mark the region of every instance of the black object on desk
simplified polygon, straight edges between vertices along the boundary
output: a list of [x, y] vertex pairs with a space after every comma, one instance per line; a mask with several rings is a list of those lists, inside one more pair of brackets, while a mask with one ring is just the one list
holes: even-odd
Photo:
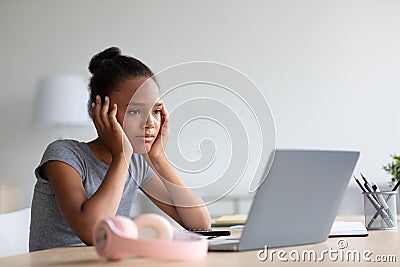
[[230, 236], [231, 232], [232, 231], [226, 230], [191, 230], [190, 232], [196, 233], [199, 234], [210, 237], [226, 236]]

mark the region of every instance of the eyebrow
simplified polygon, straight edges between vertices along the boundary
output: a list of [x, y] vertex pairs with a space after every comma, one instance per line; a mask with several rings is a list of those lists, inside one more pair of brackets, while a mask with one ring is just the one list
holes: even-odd
[[[131, 102], [126, 105], [127, 106], [133, 106], [131, 105], [136, 106], [142, 106], [142, 107], [146, 105], [143, 103]], [[163, 105], [163, 102], [158, 102], [153, 106], [159, 107]]]

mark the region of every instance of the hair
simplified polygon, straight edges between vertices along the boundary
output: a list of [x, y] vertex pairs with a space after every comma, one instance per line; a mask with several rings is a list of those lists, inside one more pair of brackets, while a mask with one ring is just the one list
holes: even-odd
[[92, 57], [90, 61], [88, 69], [92, 74], [89, 84], [90, 97], [88, 103], [88, 112], [91, 118], [92, 116], [92, 112], [91, 103], [96, 102], [96, 95], [99, 95], [104, 102], [105, 97], [118, 90], [117, 88], [120, 83], [128, 79], [131, 79], [137, 77], [153, 77], [153, 72], [142, 62], [130, 56], [125, 55], [121, 55], [121, 50], [117, 47], [110, 47]]

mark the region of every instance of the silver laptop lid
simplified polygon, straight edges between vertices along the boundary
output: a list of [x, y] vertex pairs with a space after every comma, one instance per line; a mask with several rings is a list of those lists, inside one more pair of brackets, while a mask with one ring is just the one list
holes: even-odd
[[345, 191], [359, 157], [359, 152], [351, 151], [288, 150], [277, 149], [272, 166], [265, 180], [257, 191], [239, 245], [239, 250], [261, 249], [265, 246], [274, 247], [305, 244], [323, 242], [328, 238], [329, 232], [338, 210]]

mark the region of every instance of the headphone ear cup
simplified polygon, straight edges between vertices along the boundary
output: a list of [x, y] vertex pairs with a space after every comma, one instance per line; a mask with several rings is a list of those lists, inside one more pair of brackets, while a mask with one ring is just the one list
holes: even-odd
[[126, 238], [135, 239], [138, 237], [138, 228], [131, 218], [120, 216], [116, 216], [110, 219], [112, 220], [112, 221], [118, 230], [120, 235]]
[[146, 239], [173, 240], [173, 228], [169, 221], [164, 217], [160, 215], [152, 213], [147, 213], [149, 214], [144, 214], [137, 217], [133, 220], [136, 225], [138, 230], [138, 234], [139, 238]]

